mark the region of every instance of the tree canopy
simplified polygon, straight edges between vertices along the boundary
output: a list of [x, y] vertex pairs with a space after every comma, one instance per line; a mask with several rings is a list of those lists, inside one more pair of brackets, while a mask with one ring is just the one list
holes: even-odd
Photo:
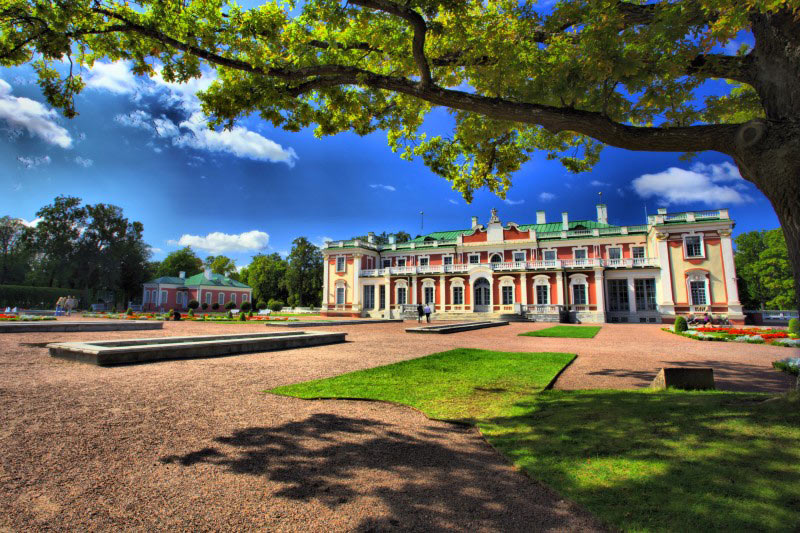
[[214, 256], [213, 255], [207, 257], [204, 262], [204, 266], [211, 269], [212, 272], [218, 274], [226, 276], [237, 280], [239, 279], [237, 266], [236, 268], [235, 260], [223, 255]]
[[157, 277], [171, 276], [177, 278], [180, 272], [185, 272], [186, 277], [190, 277], [203, 271], [203, 262], [189, 246], [187, 246], [170, 253], [161, 261], [156, 272]]
[[736, 237], [736, 251], [735, 258], [736, 268], [740, 281], [740, 298], [747, 309], [792, 309], [797, 308], [793, 293], [793, 281], [786, 242], [781, 230], [775, 230], [745, 232]]
[[286, 290], [285, 279], [288, 263], [277, 253], [267, 254], [258, 254], [253, 257], [251, 262], [241, 273], [241, 281], [253, 288], [253, 299], [256, 303], [260, 301], [267, 303], [271, 300], [286, 302], [288, 294]]
[[288, 293], [288, 303], [292, 306], [310, 306], [315, 307], [321, 305], [323, 282], [323, 255], [319, 248], [311, 243], [304, 237], [299, 237], [293, 241], [293, 245], [288, 258], [288, 267], [286, 271], [286, 286]]
[[[539, 151], [575, 173], [591, 169], [605, 144], [632, 150], [683, 152], [716, 151], [733, 157], [743, 177], [755, 184], [773, 203], [785, 234], [794, 271], [796, 293], [800, 293], [800, 85], [800, 0], [689, 0], [648, 2], [613, 0], [562, 0], [549, 9], [516, 0], [461, 1], [445, 0], [307, 0], [298, 10], [293, 2], [268, 1], [251, 10], [220, 0], [140, 0], [134, 3], [111, 0], [0, 0], [0, 61], [3, 65], [34, 64], [45, 97], [68, 116], [76, 114], [74, 97], [84, 86], [78, 65], [90, 65], [99, 58], [132, 60], [136, 74], [153, 74], [159, 67], [165, 80], [183, 82], [201, 75], [204, 66], [216, 69], [218, 79], [200, 97], [211, 126], [231, 127], [241, 117], [253, 114], [293, 132], [312, 125], [319, 136], [349, 131], [364, 135], [379, 129], [387, 131], [388, 144], [404, 158], [418, 158], [471, 201], [474, 190], [485, 187], [503, 197], [515, 172]], [[450, 109], [454, 127], [449, 135], [427, 135], [424, 118], [438, 105]], [[727, 54], [725, 47], [742, 31], [751, 33], [756, 46]], [[699, 97], [707, 81], [725, 79], [729, 89], [713, 96]], [[63, 77], [56, 66], [66, 56], [70, 71]]]

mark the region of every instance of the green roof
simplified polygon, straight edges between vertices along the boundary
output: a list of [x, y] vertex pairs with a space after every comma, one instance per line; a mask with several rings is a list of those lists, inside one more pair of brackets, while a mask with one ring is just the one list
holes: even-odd
[[470, 230], [461, 230], [445, 231], [435, 232], [417, 237], [407, 242], [423, 242], [427, 239], [433, 240], [444, 241], [456, 240], [459, 235], [461, 235], [472, 232], [471, 228]]
[[211, 274], [211, 279], [206, 279], [204, 272], [190, 277], [186, 278], [164, 276], [147, 282], [147, 283], [170, 284], [182, 285], [187, 287], [202, 286], [216, 286], [240, 288], [250, 288], [248, 285], [219, 274]]
[[[528, 230], [533, 230], [538, 233], [543, 232], [547, 232], [562, 231], [562, 222], [551, 222], [553, 223], [539, 224], [530, 224], [518, 225], [519, 229], [523, 231]], [[590, 220], [575, 220], [573, 221], [569, 221], [568, 226], [569, 230], [580, 229], [594, 229], [616, 227], [608, 224]], [[578, 226], [583, 226], [583, 228], [578, 228]]]

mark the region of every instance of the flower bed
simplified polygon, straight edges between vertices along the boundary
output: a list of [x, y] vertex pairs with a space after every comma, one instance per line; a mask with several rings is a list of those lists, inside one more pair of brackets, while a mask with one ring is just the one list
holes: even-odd
[[796, 347], [800, 347], [800, 339], [790, 333], [786, 330], [774, 329], [727, 327], [700, 327], [683, 332], [676, 332], [671, 328], [663, 328], [664, 330], [689, 338], [708, 341], [737, 342], [760, 344], [770, 344], [779, 346]]
[[[83, 313], [82, 317], [121, 320], [172, 320], [173, 316], [169, 314], [147, 313], [134, 313], [130, 315], [123, 313]], [[228, 318], [225, 314], [216, 315], [204, 314], [195, 314], [192, 318], [186, 313], [181, 313], [181, 320], [190, 321], [225, 322], [241, 322], [237, 313], [232, 318]], [[288, 321], [297, 319], [286, 317], [253, 316], [251, 317], [246, 317], [246, 321]]]
[[773, 367], [779, 370], [787, 372], [796, 376], [800, 376], [800, 357], [790, 357], [785, 359], [773, 362]]
[[0, 314], [0, 321], [45, 321], [56, 320], [56, 318], [51, 316], [27, 315], [5, 314]]

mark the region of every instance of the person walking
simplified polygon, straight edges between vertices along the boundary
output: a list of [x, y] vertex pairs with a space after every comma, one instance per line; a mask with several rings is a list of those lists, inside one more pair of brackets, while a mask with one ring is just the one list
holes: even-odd
[[426, 322], [430, 324], [431, 318], [430, 320], [431, 314], [431, 309], [430, 304], [426, 304], [424, 308], [424, 313], [426, 318]]
[[422, 317], [424, 313], [424, 311], [423, 307], [421, 303], [418, 303], [417, 306], [418, 319], [418, 323], [421, 322]]

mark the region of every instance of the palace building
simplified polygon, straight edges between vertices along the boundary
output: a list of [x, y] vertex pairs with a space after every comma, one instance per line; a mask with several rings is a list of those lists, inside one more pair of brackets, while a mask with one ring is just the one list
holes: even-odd
[[429, 304], [438, 318], [465, 318], [470, 314], [500, 315], [519, 314], [536, 321], [667, 323], [679, 315], [705, 313], [728, 316], [732, 323], [743, 323], [742, 307], [739, 300], [731, 235], [734, 223], [725, 209], [697, 212], [668, 213], [662, 208], [643, 225], [619, 226], [609, 224], [606, 205], [597, 205], [597, 220], [571, 220], [565, 211], [560, 222], [547, 222], [544, 211], [538, 211], [535, 224], [502, 223], [493, 208], [488, 224], [482, 225], [475, 216], [469, 229], [435, 232], [401, 243], [377, 244], [373, 232], [364, 240], [329, 241], [324, 248], [323, 316], [400, 317], [418, 303]]

